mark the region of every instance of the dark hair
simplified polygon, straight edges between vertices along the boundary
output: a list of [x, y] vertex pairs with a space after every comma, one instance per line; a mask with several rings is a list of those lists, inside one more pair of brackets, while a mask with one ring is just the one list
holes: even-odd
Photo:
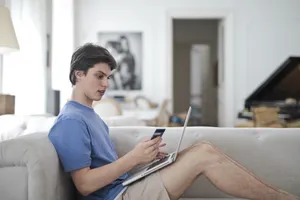
[[71, 59], [70, 68], [69, 79], [73, 86], [76, 82], [76, 77], [74, 71], [77, 70], [81, 70], [85, 73], [96, 64], [99, 63], [105, 63], [109, 65], [111, 70], [114, 70], [116, 67], [116, 62], [112, 55], [109, 52], [109, 51], [101, 46], [90, 43], [87, 43], [82, 46], [79, 47], [73, 54]]

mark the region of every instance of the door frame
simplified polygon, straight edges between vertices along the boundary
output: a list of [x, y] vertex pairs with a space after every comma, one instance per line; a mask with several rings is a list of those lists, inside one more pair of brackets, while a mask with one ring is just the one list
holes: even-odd
[[166, 12], [166, 43], [167, 60], [166, 58], [167, 75], [166, 79], [167, 83], [167, 94], [171, 104], [171, 112], [173, 112], [173, 20], [176, 19], [218, 19], [224, 21], [224, 97], [222, 97], [224, 101], [224, 108], [223, 113], [226, 117], [224, 120], [224, 127], [233, 127], [235, 123], [235, 105], [234, 74], [235, 65], [234, 58], [235, 47], [234, 38], [234, 12], [230, 10], [220, 10], [198, 9], [194, 10], [188, 9], [173, 9]]

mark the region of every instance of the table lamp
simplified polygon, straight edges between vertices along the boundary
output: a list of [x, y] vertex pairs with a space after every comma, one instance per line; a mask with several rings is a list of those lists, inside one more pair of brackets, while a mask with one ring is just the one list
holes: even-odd
[[19, 46], [15, 32], [10, 14], [10, 12], [8, 8], [2, 5], [0, 5], [0, 54], [2, 54], [9, 53], [14, 51], [19, 50]]
[[3, 68], [2, 55], [4, 54], [11, 53], [11, 52], [19, 50], [19, 46], [11, 18], [9, 9], [3, 5], [0, 5], [0, 115], [3, 114], [14, 114], [15, 100], [14, 96], [13, 95], [9, 95], [1, 94], [2, 92], [3, 73], [2, 66]]

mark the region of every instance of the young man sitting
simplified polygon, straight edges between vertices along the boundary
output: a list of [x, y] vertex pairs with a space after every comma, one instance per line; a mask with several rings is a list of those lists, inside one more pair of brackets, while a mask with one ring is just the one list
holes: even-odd
[[92, 107], [93, 101], [100, 101], [108, 87], [108, 79], [112, 76], [112, 72], [116, 67], [116, 62], [109, 52], [105, 48], [92, 44], [85, 44], [76, 50], [72, 56], [69, 79], [73, 87], [71, 98], [64, 106], [49, 133], [49, 138], [57, 152], [65, 171], [70, 173], [73, 181], [83, 200], [111, 200], [115, 199], [122, 200], [159, 200], [178, 199], [197, 178], [202, 175], [206, 177], [220, 190], [230, 195], [237, 197], [256, 200], [291, 200], [297, 198], [285, 192], [266, 184], [248, 170], [230, 158], [210, 143], [202, 142], [192, 146], [180, 152], [176, 162], [127, 187], [123, 187], [122, 183], [128, 176], [128, 172], [138, 165], [148, 163], [163, 154], [158, 149], [164, 145], [160, 136], [153, 140], [146, 140], [139, 143], [132, 150], [122, 157], [118, 158], [113, 144], [109, 135], [109, 129], [102, 119], [95, 113]]

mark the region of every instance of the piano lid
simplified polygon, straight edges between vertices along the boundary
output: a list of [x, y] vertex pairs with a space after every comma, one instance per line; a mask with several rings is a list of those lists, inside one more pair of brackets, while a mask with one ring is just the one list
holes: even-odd
[[288, 98], [293, 98], [299, 101], [300, 99], [300, 57], [290, 57], [272, 74], [246, 99], [245, 104], [245, 108], [250, 109], [254, 105], [258, 105], [263, 104], [267, 105], [269, 103], [273, 105], [277, 102], [282, 102]]

